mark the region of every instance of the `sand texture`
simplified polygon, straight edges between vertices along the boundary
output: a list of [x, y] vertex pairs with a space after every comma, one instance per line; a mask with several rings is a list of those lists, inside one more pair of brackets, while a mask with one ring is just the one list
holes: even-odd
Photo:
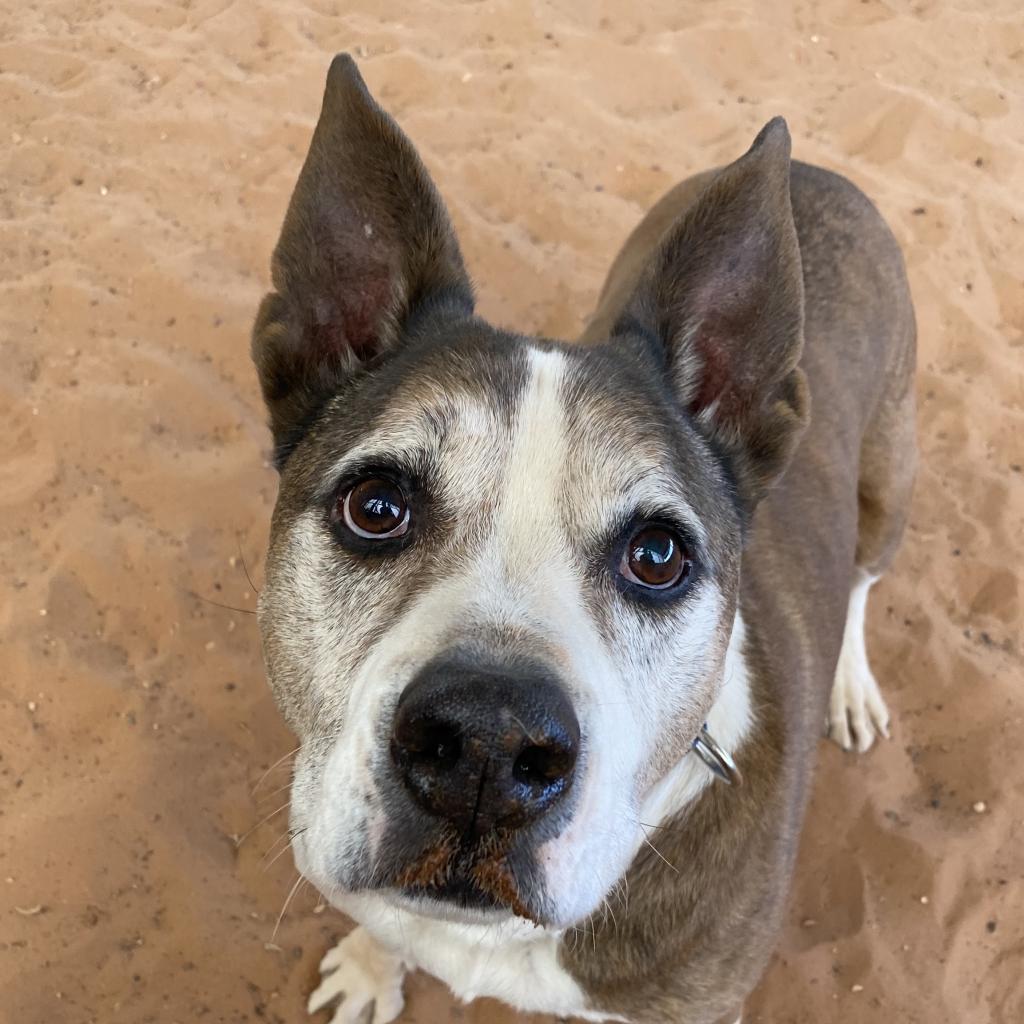
[[[522, 330], [572, 337], [591, 307], [612, 255], [644, 210], [681, 176], [740, 154], [771, 114], [788, 117], [797, 156], [845, 172], [875, 199], [904, 246], [919, 318], [921, 470], [907, 542], [869, 607], [869, 647], [894, 717], [893, 739], [861, 759], [824, 744], [789, 914], [772, 966], [749, 1004], [747, 1022], [1024, 1022], [1024, 677], [1021, 642], [1024, 522], [1024, 14], [1019, 0], [821, 0], [817, 2], [430, 0], [200, 0], [163, 3], [105, 0], [8, 1], [0, 14], [0, 764], [0, 1019], [5, 1024], [301, 1022], [320, 956], [347, 923], [302, 889], [274, 927], [296, 875], [283, 843], [286, 770], [265, 771], [293, 746], [264, 684], [245, 562], [257, 587], [276, 485], [247, 337], [268, 274], [269, 256], [317, 114], [327, 62], [336, 50], [356, 52], [371, 88], [414, 139], [449, 202], [487, 317]], [[403, 1022], [512, 1022], [494, 1003], [455, 1007], [435, 981], [414, 977]]]

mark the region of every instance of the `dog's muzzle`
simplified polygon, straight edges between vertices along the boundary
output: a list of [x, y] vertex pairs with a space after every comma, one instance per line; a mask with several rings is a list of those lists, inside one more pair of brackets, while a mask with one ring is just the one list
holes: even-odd
[[582, 771], [580, 726], [570, 701], [553, 672], [538, 662], [523, 659], [498, 663], [457, 651], [442, 655], [422, 668], [400, 696], [390, 730], [393, 804], [392, 828], [384, 845], [390, 852], [390, 865], [377, 875], [408, 897], [421, 897], [474, 910], [501, 910], [536, 920], [544, 904], [534, 858], [539, 844], [562, 830], [572, 810], [568, 797], [578, 770]]

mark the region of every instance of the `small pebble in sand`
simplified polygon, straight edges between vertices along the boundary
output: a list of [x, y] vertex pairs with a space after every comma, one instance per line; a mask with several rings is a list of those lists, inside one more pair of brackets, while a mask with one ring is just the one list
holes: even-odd
[[27, 707], [30, 712], [35, 712], [37, 709], [37, 703], [34, 701], [27, 701]]
[[974, 812], [979, 814], [984, 813], [987, 809], [987, 804], [983, 801], [976, 801], [972, 806]]
[[100, 186], [99, 193], [102, 197], [108, 195], [109, 189], [105, 186]]
[[927, 896], [921, 896], [920, 899], [920, 903], [926, 906], [929, 902], [929, 897]]
[[855, 993], [859, 993], [863, 991], [864, 987], [859, 984], [855, 984], [851, 986], [851, 992]]
[[810, 918], [805, 918], [801, 923], [802, 927], [809, 928], [813, 927], [817, 925], [816, 919]]
[[39, 610], [39, 615], [44, 618], [47, 614], [47, 609], [43, 608]]

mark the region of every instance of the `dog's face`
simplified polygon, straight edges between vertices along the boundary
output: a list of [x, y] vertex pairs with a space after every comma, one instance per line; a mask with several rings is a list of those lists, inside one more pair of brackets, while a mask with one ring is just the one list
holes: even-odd
[[[742, 530], [757, 498], [784, 465], [799, 430], [799, 270], [785, 190], [762, 167], [787, 169], [788, 148], [764, 132], [725, 197], [723, 224], [695, 270], [693, 230], [705, 230], [706, 215], [665, 245], [611, 338], [599, 345], [573, 346], [498, 331], [473, 316], [471, 291], [442, 205], [408, 142], [372, 102], [350, 60], [333, 65], [323, 113], [275, 255], [275, 292], [264, 301], [254, 336], [254, 352], [271, 415], [282, 473], [259, 616], [274, 694], [301, 742], [292, 791], [292, 826], [298, 867], [328, 896], [369, 889], [425, 913], [512, 914], [564, 926], [592, 913], [627, 868], [642, 834], [638, 808], [657, 782], [686, 754], [719, 690], [737, 598]], [[753, 180], [760, 183], [761, 224], [734, 207]], [[676, 279], [689, 265], [691, 286], [683, 295]], [[745, 330], [743, 345], [724, 337]]]

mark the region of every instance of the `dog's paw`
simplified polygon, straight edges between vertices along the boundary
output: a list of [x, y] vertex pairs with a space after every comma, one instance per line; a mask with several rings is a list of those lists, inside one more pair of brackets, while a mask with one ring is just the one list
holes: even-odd
[[320, 964], [321, 983], [308, 1000], [308, 1013], [313, 1014], [336, 1000], [341, 999], [330, 1024], [387, 1024], [400, 1015], [404, 1004], [402, 986], [405, 970], [402, 960], [377, 942], [361, 927], [357, 927], [324, 956]]
[[827, 720], [827, 734], [846, 751], [855, 748], [863, 753], [871, 747], [878, 735], [888, 738], [889, 713], [877, 682], [872, 673], [862, 644], [850, 644], [845, 637], [831, 694]]

